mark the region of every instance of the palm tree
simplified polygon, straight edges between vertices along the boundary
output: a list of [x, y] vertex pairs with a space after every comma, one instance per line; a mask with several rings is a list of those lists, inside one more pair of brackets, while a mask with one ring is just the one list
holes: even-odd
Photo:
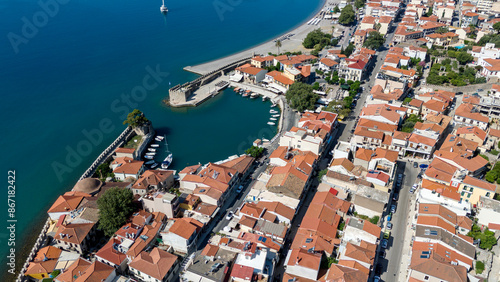
[[277, 40], [275, 44], [275, 45], [278, 49], [278, 56], [280, 53], [280, 47], [282, 47], [282, 45], [281, 40]]

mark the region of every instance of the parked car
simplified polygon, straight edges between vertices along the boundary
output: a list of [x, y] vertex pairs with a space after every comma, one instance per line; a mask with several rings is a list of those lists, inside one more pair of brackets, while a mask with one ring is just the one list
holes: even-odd
[[226, 216], [226, 218], [227, 220], [231, 220], [234, 214], [232, 211], [229, 211]]
[[382, 249], [379, 253], [379, 257], [381, 258], [385, 258], [385, 251], [383, 250]]
[[236, 192], [239, 193], [243, 190], [243, 185], [241, 185], [237, 188]]
[[387, 220], [387, 221], [391, 221], [392, 217], [392, 213], [388, 215]]
[[396, 205], [391, 205], [391, 213], [395, 213], [396, 211]]
[[383, 236], [383, 239], [389, 239], [390, 237], [391, 232], [390, 231], [386, 231]]
[[393, 226], [394, 225], [390, 222], [387, 223], [387, 228], [388, 230], [392, 230]]
[[394, 193], [393, 196], [392, 200], [395, 201], [399, 200], [398, 199], [398, 195], [399, 197], [398, 193]]
[[388, 240], [384, 239], [383, 239], [381, 243], [382, 248], [386, 249], [388, 246]]
[[418, 163], [416, 162], [414, 162], [413, 166], [414, 168], [418, 168]]
[[416, 190], [417, 189], [413, 186], [414, 187], [410, 188], [409, 192], [412, 193], [414, 193]]
[[373, 281], [376, 282], [377, 282], [381, 281], [379, 276], [375, 276]]

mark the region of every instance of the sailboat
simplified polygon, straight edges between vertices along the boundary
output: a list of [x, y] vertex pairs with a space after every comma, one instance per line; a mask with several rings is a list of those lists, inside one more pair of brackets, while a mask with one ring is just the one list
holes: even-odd
[[167, 156], [163, 161], [161, 164], [161, 168], [166, 169], [167, 169], [172, 162], [173, 158], [173, 154], [168, 150], [168, 144], [166, 140], [165, 141], [168, 155]]
[[162, 0], [162, 7], [161, 5], [160, 10], [162, 13], [166, 13], [168, 12], [168, 8], [164, 5], [164, 0]]

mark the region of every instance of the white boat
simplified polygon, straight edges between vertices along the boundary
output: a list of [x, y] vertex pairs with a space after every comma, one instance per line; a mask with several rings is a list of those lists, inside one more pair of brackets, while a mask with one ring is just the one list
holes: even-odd
[[150, 146], [154, 148], [160, 147], [159, 146], [159, 144], [151, 144]]
[[158, 163], [154, 163], [151, 167], [153, 169], [157, 167], [158, 165]]
[[162, 136], [159, 136], [159, 135], [155, 137], [156, 140], [161, 141], [166, 137]]
[[154, 157], [152, 156], [147, 155], [145, 156], [144, 157], [144, 158], [152, 160]]
[[264, 95], [262, 98], [262, 101], [266, 101], [267, 99], [266, 95], [265, 97]]
[[279, 113], [275, 110], [270, 110], [270, 113], [272, 114], [276, 114]]
[[266, 124], [271, 125], [275, 125], [275, 123], [273, 122], [269, 122]]
[[160, 10], [163, 14], [164, 13], [168, 12], [168, 8], [164, 5], [164, 0], [162, 0], [162, 7], [161, 5]]
[[148, 151], [152, 152], [156, 152], [156, 149], [150, 148], [148, 148]]
[[155, 163], [156, 162], [152, 160], [145, 163], [147, 165], [151, 165]]
[[274, 117], [276, 118], [281, 116], [279, 115], [281, 114], [275, 114], [271, 116]]
[[278, 120], [275, 118], [270, 118], [270, 120], [274, 121]]
[[264, 142], [269, 142], [269, 140], [264, 138], [261, 140]]
[[153, 156], [157, 154], [154, 152], [149, 152], [145, 154], [147, 155], [145, 156]]
[[168, 168], [171, 163], [173, 159], [173, 155], [171, 152], [164, 160], [161, 164], [161, 168], [166, 169]]

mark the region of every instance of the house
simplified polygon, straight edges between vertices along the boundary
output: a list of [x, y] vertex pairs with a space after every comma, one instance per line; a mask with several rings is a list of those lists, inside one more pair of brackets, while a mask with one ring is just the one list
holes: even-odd
[[412, 253], [426, 257], [434, 254], [435, 256], [440, 258], [444, 262], [446, 262], [455, 265], [459, 265], [464, 267], [469, 271], [473, 266], [474, 258], [467, 257], [467, 256], [452, 248], [449, 248], [439, 243], [417, 242], [413, 242], [412, 247]]
[[141, 174], [143, 173], [144, 169], [144, 162], [127, 157], [116, 158], [116, 159], [112, 161], [111, 165], [114, 175], [117, 180], [123, 181], [128, 178], [138, 179]]
[[164, 214], [169, 218], [173, 218], [177, 213], [179, 206], [180, 202], [179, 198], [175, 195], [167, 192], [156, 191], [156, 192], [149, 193], [141, 197], [139, 200], [142, 204], [143, 210], [150, 212], [160, 212]]
[[469, 176], [465, 176], [464, 181], [459, 185], [458, 191], [461, 195], [461, 199], [474, 205], [477, 205], [481, 197], [485, 197], [493, 199], [496, 191], [496, 185], [486, 182], [486, 181], [475, 178]]
[[330, 72], [335, 70], [337, 68], [338, 64], [337, 62], [329, 58], [322, 58], [319, 63], [319, 69], [326, 72]]
[[234, 267], [234, 262], [237, 254], [231, 251], [209, 244], [207, 244], [205, 248], [194, 253], [193, 263], [189, 265], [185, 271], [181, 275], [181, 280], [188, 281], [195, 281], [218, 282], [228, 281], [231, 272], [231, 268]]
[[358, 165], [364, 167], [368, 169], [371, 158], [375, 155], [375, 151], [370, 149], [358, 148], [356, 152], [354, 161], [354, 165]]
[[400, 156], [404, 156], [406, 152], [406, 149], [408, 145], [408, 139], [410, 138], [411, 134], [411, 133], [404, 132], [400, 131], [396, 131], [392, 137], [390, 149], [393, 150], [398, 151], [398, 155]]
[[432, 254], [432, 250], [425, 253], [419, 253], [415, 252], [412, 258], [409, 268], [409, 281], [446, 281], [465, 282], [469, 281], [467, 275], [467, 270], [465, 267], [458, 265], [454, 265], [435, 258]]
[[135, 157], [135, 149], [133, 148], [126, 148], [120, 147], [116, 149], [115, 150], [115, 158], [119, 158], [126, 157], [134, 159]]
[[256, 56], [251, 59], [251, 65], [257, 68], [258, 68], [262, 69], [270, 66], [273, 65], [274, 59], [275, 57], [271, 55], [263, 57], [259, 56]]
[[347, 159], [345, 158], [342, 158], [338, 159], [333, 159], [329, 167], [328, 168], [329, 170], [347, 175], [353, 176], [352, 170], [354, 169], [354, 164]]
[[402, 119], [402, 115], [392, 109], [386, 105], [382, 104], [375, 104], [373, 105], [369, 105], [363, 108], [361, 112], [360, 117], [367, 119], [395, 125], [399, 125]]
[[354, 207], [354, 211], [360, 214], [370, 217], [381, 216], [385, 209], [389, 200], [389, 193], [368, 186], [362, 185], [358, 185], [356, 190], [351, 190], [352, 200]]
[[141, 281], [154, 282], [172, 281], [178, 268], [177, 260], [177, 256], [155, 247], [150, 253], [143, 251], [129, 264], [130, 272]]
[[486, 43], [485, 46], [474, 46], [472, 50], [471, 55], [475, 58], [476, 58], [477, 65], [482, 65], [484, 60], [487, 59], [500, 59], [500, 50], [499, 48], [495, 48], [495, 44], [493, 43]]
[[434, 33], [426, 35], [425, 39], [428, 41], [427, 45], [430, 46], [435, 45], [439, 46], [443, 46], [443, 47], [457, 44], [459, 41], [459, 35], [455, 33], [451, 32], [441, 34], [439, 33]]
[[[488, 197], [481, 196], [477, 205], [478, 209], [478, 213], [476, 215], [477, 219], [477, 223], [481, 228], [487, 227], [491, 230], [492, 229], [498, 230], [498, 225], [500, 225], [500, 201], [495, 200]], [[495, 229], [490, 227], [495, 226]]]
[[409, 46], [404, 47], [404, 55], [409, 57], [411, 58], [420, 59], [421, 61], [425, 61], [427, 53], [427, 49], [418, 47], [416, 46], [411, 45]]
[[474, 177], [478, 177], [482, 176], [486, 172], [489, 162], [480, 156], [478, 155], [474, 157], [469, 156], [465, 153], [458, 150], [456, 152], [452, 152], [443, 150], [439, 150], [434, 153], [434, 157], [439, 159], [455, 167], [462, 172]]
[[447, 108], [447, 104], [437, 100], [431, 99], [423, 103], [422, 108], [422, 114], [425, 118], [428, 114], [432, 114], [437, 115], [437, 114], [445, 112]]
[[375, 224], [374, 224], [367, 220], [364, 220], [353, 217], [347, 219], [345, 227], [343, 234], [343, 240], [349, 242], [356, 244], [362, 240], [375, 245], [380, 238], [381, 232], [381, 228]]
[[48, 211], [48, 214], [52, 221], [53, 220], [59, 220], [60, 217], [64, 215], [65, 216], [69, 215], [72, 212], [76, 209], [77, 209], [80, 204], [84, 198], [83, 196], [72, 196], [60, 195]]
[[470, 104], [466, 103], [467, 104], [462, 104], [456, 109], [454, 118], [453, 118], [456, 123], [471, 126], [476, 126], [483, 130], [487, 129], [489, 121], [489, 118], [476, 111], [476, 107]]
[[[469, 218], [462, 215], [458, 215], [454, 212], [443, 205], [439, 204], [419, 203], [418, 206], [418, 217], [421, 218], [425, 217], [429, 219], [429, 218], [433, 218], [441, 220], [441, 226], [451, 225], [452, 229], [451, 234], [459, 234], [466, 235], [472, 229], [473, 221]], [[441, 227], [445, 230], [446, 228]], [[419, 224], [417, 220], [418, 225]]]
[[471, 204], [460, 200], [460, 195], [457, 188], [450, 186], [434, 182], [427, 179], [422, 179], [422, 189], [419, 189], [417, 195], [417, 200], [419, 203], [444, 205], [450, 210], [459, 216], [465, 216], [471, 212]]
[[343, 60], [339, 66], [339, 76], [343, 78], [347, 81], [347, 80], [360, 81], [364, 78], [367, 67], [368, 61], [364, 61], [360, 59], [354, 59], [348, 58], [344, 60]]
[[377, 245], [366, 242], [361, 240], [358, 245], [353, 244], [349, 242], [345, 245], [345, 248], [341, 248], [340, 259], [350, 261], [354, 261], [360, 264], [367, 269], [371, 269], [375, 260], [376, 255]]
[[384, 188], [389, 184], [390, 179], [390, 175], [382, 171], [369, 171], [367, 175], [366, 176], [366, 180], [372, 183], [376, 189], [382, 190], [388, 192], [388, 188]]
[[68, 250], [74, 251], [80, 254], [82, 254], [88, 250], [92, 242], [95, 242], [96, 228], [97, 224], [93, 223], [71, 224], [61, 224], [54, 237], [56, 244], [63, 249]]
[[394, 173], [394, 169], [396, 165], [396, 162], [398, 158], [398, 152], [396, 151], [379, 148], [376, 148], [374, 152], [371, 157], [368, 167], [369, 170], [373, 170], [380, 171], [385, 173], [391, 177]]
[[286, 258], [284, 263], [286, 268], [285, 272], [290, 275], [301, 277], [307, 279], [313, 280], [317, 280], [321, 262], [322, 255], [317, 253], [306, 251], [300, 248], [298, 249], [289, 250]]
[[60, 282], [71, 282], [76, 281], [77, 278], [88, 269], [91, 264], [91, 262], [87, 260], [82, 258], [78, 258], [77, 260], [73, 262], [70, 266], [61, 272], [53, 281]]
[[33, 259], [29, 264], [23, 275], [28, 276], [34, 279], [40, 280], [51, 277], [51, 273], [57, 268], [58, 261], [60, 257], [62, 250], [53, 246], [47, 246], [42, 248], [38, 251]]
[[424, 102], [420, 100], [416, 99], [412, 99], [408, 104], [405, 104], [402, 106], [407, 108], [407, 114], [408, 116], [412, 114], [419, 116], [421, 115]]
[[351, 282], [364, 281], [368, 281], [368, 274], [356, 268], [351, 267], [347, 267], [339, 264], [332, 264], [327, 273], [326, 280], [329, 281], [340, 281]]
[[440, 151], [445, 151], [452, 152], [460, 154], [464, 157], [470, 158], [474, 155], [476, 151], [479, 146], [479, 144], [473, 141], [460, 137], [456, 136], [452, 134], [449, 134], [440, 147]]
[[202, 223], [195, 219], [189, 218], [177, 218], [168, 221], [164, 228], [160, 233], [163, 242], [168, 245], [172, 246], [175, 252], [185, 254], [189, 253], [196, 244], [198, 236], [200, 232], [203, 227]]
[[248, 64], [245, 64], [241, 66], [236, 68], [235, 71], [236, 75], [237, 75], [243, 78], [245, 82], [254, 83], [258, 83], [264, 80], [267, 70], [260, 68], [254, 67]]
[[154, 216], [153, 221], [149, 224], [137, 221], [141, 220], [140, 215], [134, 217], [132, 221], [133, 223], [135, 219], [136, 224], [144, 224], [144, 227], [138, 238], [132, 245], [126, 253], [127, 257], [129, 261], [133, 260], [136, 257], [144, 250], [151, 246], [153, 242], [157, 241], [158, 234], [164, 223], [165, 219], [165, 214], [159, 212], [155, 212], [151, 215]]
[[[128, 246], [132, 245], [134, 241], [130, 238], [113, 237], [100, 249], [99, 249], [95, 255], [96, 260], [112, 267], [121, 271], [125, 271], [129, 261], [128, 260], [126, 254], [127, 249], [128, 251]], [[133, 238], [134, 240], [137, 238]]]
[[326, 136], [326, 132], [318, 132], [319, 134], [310, 133], [307, 129], [303, 128], [293, 127], [289, 131], [285, 132], [281, 137], [279, 141], [280, 146], [287, 146], [291, 148], [298, 149], [305, 151], [310, 151], [315, 154], [319, 155], [323, 151], [324, 143]]
[[360, 118], [358, 121], [357, 126], [358, 127], [364, 128], [371, 131], [378, 131], [382, 132], [387, 135], [391, 135], [392, 137], [393, 133], [397, 130], [397, 125], [385, 123], [384, 122], [376, 121], [364, 118]]
[[275, 216], [277, 222], [286, 224], [287, 226], [290, 225], [291, 221], [292, 221], [296, 211], [280, 202], [274, 201], [265, 201], [261, 200], [256, 204], [257, 208], [265, 209], [265, 213], [271, 214]]
[[173, 186], [174, 180], [174, 170], [146, 170], [137, 180], [132, 186], [131, 190], [135, 194], [143, 196], [152, 189], [160, 189], [167, 190]]
[[461, 27], [464, 28], [468, 27], [471, 25], [476, 26], [478, 22], [478, 18], [479, 14], [476, 13], [468, 10], [464, 10], [466, 11], [463, 11], [461, 22], [462, 22]]
[[483, 67], [481, 71], [480, 70], [481, 75], [485, 76], [488, 78], [499, 78], [500, 76], [500, 59], [483, 59], [483, 60], [480, 65], [481, 66]]
[[425, 159], [429, 159], [434, 151], [436, 146], [437, 140], [433, 138], [415, 133], [412, 133], [408, 139], [408, 144], [405, 151], [413, 154], [413, 156], [417, 156], [421, 157]]
[[435, 32], [435, 30], [441, 27], [445, 27], [446, 25], [442, 23], [427, 21], [429, 22], [427, 22], [420, 26], [420, 30], [422, 30], [424, 35], [426, 36]]
[[476, 126], [464, 126], [456, 129], [455, 128], [454, 134], [459, 137], [472, 141], [479, 144], [479, 145], [483, 145], [485, 142], [487, 137], [487, 133], [483, 130]]
[[75, 265], [75, 268], [71, 271], [74, 275], [70, 277], [67, 275], [71, 272], [66, 272], [57, 277], [54, 281], [59, 281], [63, 282], [69, 281], [80, 282], [93, 281], [112, 282], [116, 277], [116, 272], [114, 268], [99, 261], [95, 261], [88, 266], [87, 265], [88, 261], [83, 260], [77, 265]]

